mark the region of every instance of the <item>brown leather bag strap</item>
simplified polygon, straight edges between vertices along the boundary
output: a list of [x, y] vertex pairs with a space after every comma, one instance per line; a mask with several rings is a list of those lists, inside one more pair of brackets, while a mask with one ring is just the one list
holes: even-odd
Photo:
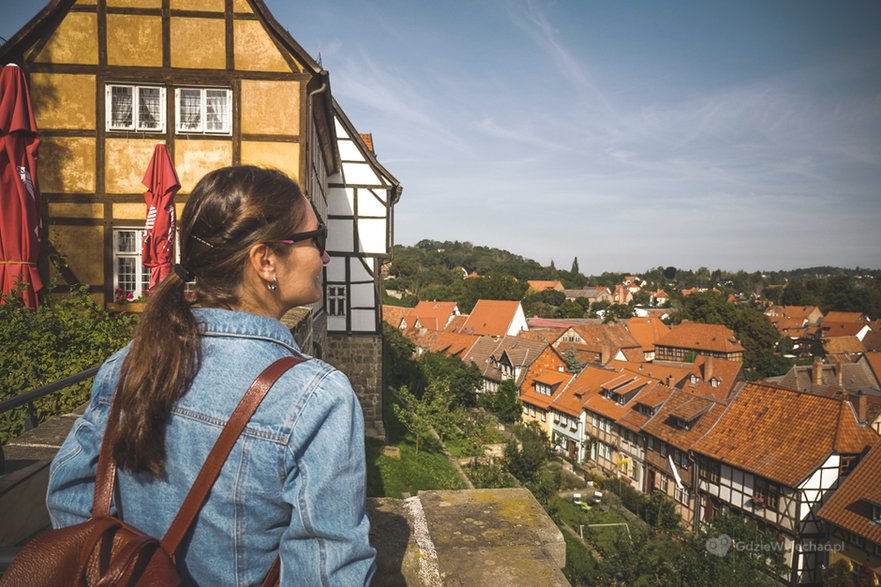
[[112, 455], [112, 432], [117, 426], [121, 408], [118, 401], [113, 400], [111, 405], [99, 454], [95, 484], [93, 502], [92, 517], [108, 517], [110, 508], [115, 478], [116, 467]]
[[208, 456], [192, 487], [186, 497], [176, 517], [161, 541], [162, 550], [173, 556], [177, 548], [197, 516], [235, 443], [268, 391], [281, 375], [294, 366], [306, 360], [302, 357], [288, 356], [278, 360], [265, 369], [252, 384], [229, 419]]

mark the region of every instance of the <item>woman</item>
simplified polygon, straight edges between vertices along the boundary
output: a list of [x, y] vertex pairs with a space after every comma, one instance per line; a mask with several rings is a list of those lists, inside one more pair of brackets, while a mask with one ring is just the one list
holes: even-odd
[[[229, 167], [210, 172], [197, 184], [187, 202], [180, 223], [181, 264], [152, 294], [132, 343], [106, 361], [95, 378], [91, 401], [84, 415], [78, 419], [51, 466], [47, 501], [54, 528], [71, 525], [90, 517], [97, 460], [112, 396], [122, 404], [122, 415], [111, 445], [118, 470], [115, 506], [118, 518], [156, 538], [164, 535], [224, 424], [250, 384], [263, 369], [280, 357], [301, 353], [288, 329], [279, 320], [289, 309], [320, 300], [322, 267], [330, 260], [325, 251], [326, 229], [295, 183], [282, 173], [253, 167]], [[367, 585], [373, 573], [375, 552], [368, 543], [369, 524], [365, 514], [365, 468], [362, 412], [346, 376], [314, 358], [289, 370], [271, 389], [236, 444], [176, 559], [183, 579], [199, 585], [259, 585], [278, 553], [282, 560], [282, 585]], [[186, 302], [184, 283], [195, 280], [195, 303]]]

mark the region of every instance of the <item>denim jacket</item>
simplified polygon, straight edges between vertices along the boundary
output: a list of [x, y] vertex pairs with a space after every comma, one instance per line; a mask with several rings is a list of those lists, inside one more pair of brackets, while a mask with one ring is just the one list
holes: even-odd
[[[177, 551], [178, 570], [186, 582], [202, 585], [259, 585], [278, 552], [282, 561], [282, 585], [367, 585], [375, 569], [375, 552], [368, 542], [369, 523], [365, 513], [365, 460], [362, 410], [346, 376], [315, 358], [291, 368], [270, 390], [234, 447], [194, 525]], [[167, 461], [160, 478], [118, 470], [114, 510], [120, 518], [149, 535], [162, 538], [225, 423], [247, 388], [264, 368], [280, 357], [301, 353], [289, 331], [279, 321], [254, 314], [217, 309], [195, 309], [202, 333], [202, 366], [186, 394], [175, 405], [166, 432]], [[108, 359], [95, 377], [89, 408], [76, 422], [51, 465], [47, 503], [54, 528], [86, 521], [91, 511], [97, 461], [113, 391], [128, 346]]]

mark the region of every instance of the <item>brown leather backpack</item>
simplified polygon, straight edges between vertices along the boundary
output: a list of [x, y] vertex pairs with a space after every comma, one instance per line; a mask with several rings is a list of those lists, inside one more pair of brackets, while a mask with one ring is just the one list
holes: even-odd
[[[92, 516], [89, 520], [69, 527], [47, 531], [28, 543], [17, 556], [0, 580], [0, 586], [64, 586], [79, 585], [92, 587], [129, 586], [176, 586], [182, 583], [175, 565], [175, 552], [198, 514], [236, 441], [268, 391], [282, 374], [305, 359], [291, 356], [277, 360], [259, 375], [242, 399], [219, 436], [173, 522], [161, 540], [148, 536], [109, 514], [116, 468], [111, 456], [109, 431], [115, 427], [119, 418], [118, 402], [113, 402], [102, 443], [97, 470]], [[263, 581], [264, 586], [279, 585], [280, 561], [277, 557]]]

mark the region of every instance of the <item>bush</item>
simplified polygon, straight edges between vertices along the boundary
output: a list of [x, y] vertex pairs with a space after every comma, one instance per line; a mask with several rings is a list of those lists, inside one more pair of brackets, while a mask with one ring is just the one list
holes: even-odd
[[[47, 303], [32, 311], [11, 296], [4, 298], [5, 303], [0, 305], [0, 400], [8, 399], [99, 365], [111, 354], [126, 344], [133, 334], [134, 321], [131, 314], [112, 314], [96, 305], [84, 287], [52, 303]], [[34, 403], [37, 419], [41, 422], [77, 407], [87, 401], [90, 393], [90, 380], [60, 390]], [[20, 434], [24, 430], [27, 407], [23, 406], [0, 415], [0, 442], [4, 443]]]

